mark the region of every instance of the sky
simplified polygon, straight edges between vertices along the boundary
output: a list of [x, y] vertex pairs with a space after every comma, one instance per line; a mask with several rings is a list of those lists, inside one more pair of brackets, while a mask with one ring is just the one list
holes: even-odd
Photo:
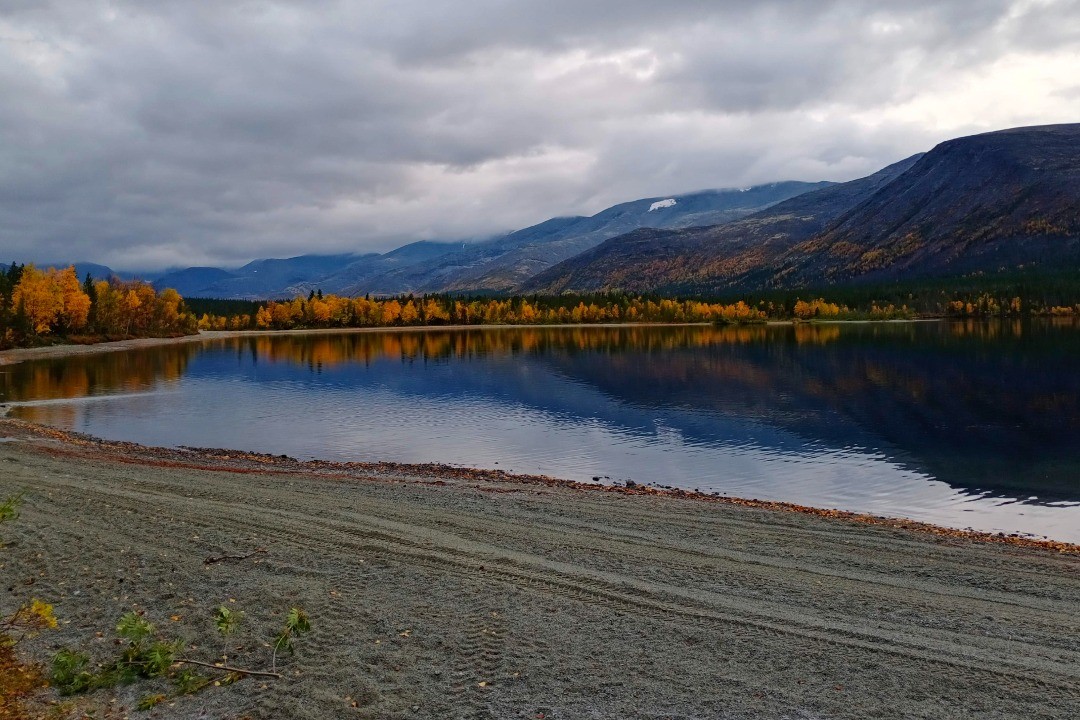
[[398, 0], [271, 2], [196, 0], [0, 0], [0, 261], [99, 262], [123, 271], [206, 265], [235, 266], [254, 258], [319, 253], [386, 251], [415, 240], [480, 239], [563, 215], [592, 214], [620, 201], [783, 180], [841, 181], [860, 177], [952, 137], [1017, 126], [1080, 121], [1080, 0], [854, 1], [710, 0], [661, 3], [636, 0]]

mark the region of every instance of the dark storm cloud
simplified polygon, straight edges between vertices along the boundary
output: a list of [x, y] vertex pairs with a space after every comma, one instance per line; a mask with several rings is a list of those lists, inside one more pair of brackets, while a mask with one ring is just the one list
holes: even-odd
[[222, 263], [308, 252], [383, 250], [419, 238], [477, 238], [560, 214], [587, 213], [635, 197], [783, 179], [848, 179], [868, 172], [950, 136], [1011, 125], [1072, 120], [1080, 11], [1077, 0], [936, 2], [590, 2], [570, 1], [213, 3], [184, 1], [100, 2], [91, 1], [9, 2], [0, 11], [0, 255], [41, 261], [85, 259], [126, 267]]

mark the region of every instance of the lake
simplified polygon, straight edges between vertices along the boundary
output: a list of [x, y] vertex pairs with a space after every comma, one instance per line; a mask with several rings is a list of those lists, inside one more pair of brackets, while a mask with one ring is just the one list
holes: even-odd
[[16, 417], [104, 437], [153, 445], [221, 447], [319, 459], [447, 463], [588, 481], [646, 483], [917, 519], [961, 528], [1022, 533], [1080, 543], [1080, 327], [1071, 322], [919, 322], [731, 327], [593, 327], [264, 335], [21, 363], [0, 374], [0, 398]]

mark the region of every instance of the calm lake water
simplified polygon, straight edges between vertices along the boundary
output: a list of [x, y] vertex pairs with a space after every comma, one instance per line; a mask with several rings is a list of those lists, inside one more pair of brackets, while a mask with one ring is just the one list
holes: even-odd
[[447, 463], [584, 480], [649, 482], [704, 491], [907, 517], [954, 526], [1080, 540], [1080, 327], [1071, 323], [974, 323], [925, 322], [725, 328], [545, 328], [261, 336], [25, 363], [3, 369], [0, 396], [18, 417], [104, 437], [157, 445], [221, 447], [323, 459]]

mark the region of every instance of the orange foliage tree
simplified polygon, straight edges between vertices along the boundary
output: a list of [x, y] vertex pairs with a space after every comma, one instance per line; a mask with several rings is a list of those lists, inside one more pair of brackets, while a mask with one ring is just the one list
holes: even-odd
[[70, 337], [77, 336], [84, 339], [153, 336], [168, 336], [191, 333], [196, 330], [195, 320], [185, 307], [180, 294], [170, 289], [157, 293], [151, 285], [141, 282], [124, 282], [114, 279], [80, 283], [73, 266], [61, 269], [50, 268], [43, 271], [30, 264], [21, 267], [13, 264], [0, 281], [0, 347], [36, 343], [49, 336]]
[[[764, 322], [767, 318], [766, 310], [742, 302], [723, 304], [667, 299], [658, 301], [624, 296], [568, 305], [555, 298], [516, 298], [467, 300], [437, 296], [420, 298], [406, 297], [382, 299], [340, 297], [330, 294], [323, 296], [298, 297], [287, 301], [272, 301], [258, 307], [254, 315], [256, 328], [267, 329], [417, 326], [440, 325], [497, 325], [582, 324], [644, 322], [678, 323], [683, 322], [751, 323]], [[247, 326], [236, 319], [205, 314], [198, 324], [202, 329], [222, 329]]]

